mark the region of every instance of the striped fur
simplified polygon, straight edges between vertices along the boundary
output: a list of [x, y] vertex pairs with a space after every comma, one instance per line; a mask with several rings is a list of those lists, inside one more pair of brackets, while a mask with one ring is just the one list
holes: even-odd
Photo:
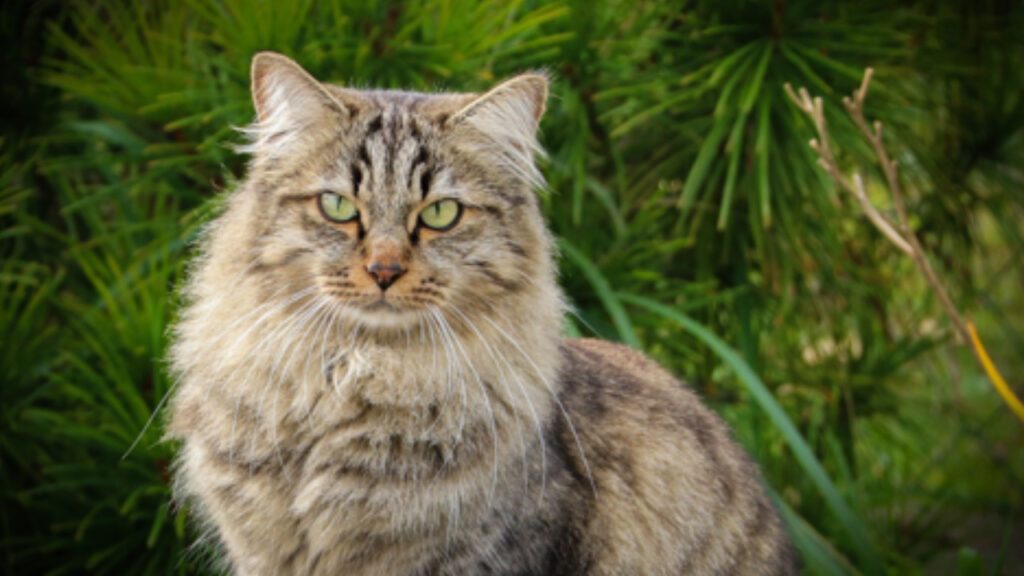
[[[179, 383], [171, 403], [168, 435], [183, 442], [175, 472], [178, 499], [190, 502], [210, 538], [221, 545], [228, 570], [239, 575], [333, 574], [370, 575], [794, 574], [794, 562], [784, 532], [755, 469], [718, 418], [661, 368], [634, 351], [606, 343], [561, 339], [560, 328], [565, 306], [556, 282], [552, 243], [533, 191], [543, 183], [533, 158], [541, 151], [535, 136], [548, 85], [543, 75], [520, 75], [481, 95], [357, 91], [320, 83], [280, 54], [259, 54], [252, 65], [257, 122], [245, 130], [252, 159], [247, 179], [228, 197], [222, 214], [207, 227], [185, 289], [186, 304], [174, 333], [171, 364]], [[418, 212], [441, 198], [458, 200], [463, 215], [449, 231], [434, 231], [417, 223]], [[339, 223], [326, 220], [316, 203], [324, 190], [349, 198], [360, 210], [356, 221]], [[400, 262], [403, 273], [383, 291], [368, 271], [370, 262]]]

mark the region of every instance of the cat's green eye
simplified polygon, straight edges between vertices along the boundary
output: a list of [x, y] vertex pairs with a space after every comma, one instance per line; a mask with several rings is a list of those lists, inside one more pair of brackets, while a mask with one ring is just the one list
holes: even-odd
[[420, 222], [425, 226], [433, 230], [442, 231], [450, 229], [457, 223], [462, 211], [462, 206], [456, 200], [446, 199], [434, 203], [426, 207], [419, 215]]
[[319, 206], [324, 217], [333, 222], [348, 222], [358, 218], [358, 210], [353, 202], [347, 198], [331, 192], [322, 192], [319, 197]]

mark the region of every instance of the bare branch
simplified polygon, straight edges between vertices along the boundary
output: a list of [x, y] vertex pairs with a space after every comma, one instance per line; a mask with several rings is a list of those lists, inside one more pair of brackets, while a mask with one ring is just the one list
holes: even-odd
[[855, 174], [853, 184], [841, 174], [829, 144], [829, 138], [821, 97], [812, 98], [803, 86], [796, 92], [787, 84], [784, 90], [798, 108], [810, 117], [818, 134], [818, 138], [811, 140], [810, 147], [819, 154], [818, 163], [842, 189], [854, 197], [869, 220], [889, 241], [901, 251], [911, 257], [929, 285], [933, 289], [953, 323], [958, 339], [962, 342], [970, 341], [967, 326], [935, 272], [919, 240], [910, 225], [903, 193], [899, 182], [898, 165], [889, 155], [884, 145], [883, 124], [876, 120], [870, 127], [864, 116], [863, 108], [873, 74], [873, 68], [867, 68], [859, 88], [850, 96], [844, 97], [842, 101], [858, 129], [873, 148], [886, 180], [898, 218], [897, 224], [878, 211], [868, 198], [859, 174]]
[[895, 246], [910, 257], [936, 295], [952, 321], [957, 339], [962, 343], [971, 343], [971, 350], [999, 393], [1024, 423], [1024, 405], [1012, 392], [988, 357], [982, 344], [969, 321], [965, 321], [938, 277], [910, 224], [903, 194], [900, 186], [897, 162], [890, 158], [884, 145], [883, 124], [876, 120], [870, 128], [862, 112], [874, 69], [867, 68], [860, 86], [851, 96], [844, 97], [842, 101], [863, 136], [872, 146], [885, 177], [897, 213], [898, 223], [894, 223], [878, 211], [869, 200], [861, 176], [855, 173], [853, 185], [842, 174], [831, 151], [822, 100], [818, 97], [812, 99], [806, 89], [802, 87], [796, 93], [788, 83], [784, 86], [786, 93], [799, 109], [809, 116], [814, 124], [818, 137], [810, 141], [810, 147], [820, 155], [817, 162], [843, 190], [855, 197], [871, 223]]
[[[900, 250], [908, 255], [913, 255], [911, 246], [896, 229], [895, 224], [878, 211], [869, 200], [858, 175], [855, 175], [856, 185], [850, 182], [841, 172], [829, 144], [828, 127], [825, 119], [823, 101], [820, 97], [811, 98], [805, 87], [795, 92], [788, 83], [784, 87], [787, 94], [794, 103], [811, 118], [819, 137], [811, 140], [809, 145], [819, 156], [818, 163], [843, 190], [855, 198], [872, 224]], [[858, 93], [866, 93], [868, 84], [864, 83]], [[848, 96], [843, 101], [851, 101]]]
[[859, 174], [855, 173], [854, 178], [856, 186], [855, 191], [855, 195], [865, 213], [869, 219], [881, 233], [887, 237], [896, 247], [909, 256], [913, 256], [913, 249], [909, 243], [895, 230], [889, 220], [879, 213], [867, 196], [862, 179]]

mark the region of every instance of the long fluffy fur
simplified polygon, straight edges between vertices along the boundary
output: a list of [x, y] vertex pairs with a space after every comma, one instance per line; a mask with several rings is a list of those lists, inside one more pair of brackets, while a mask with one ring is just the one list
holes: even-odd
[[[294, 63], [278, 55], [259, 55], [254, 63], [254, 94], [259, 120], [250, 130], [251, 172], [206, 231], [185, 292], [187, 304], [173, 334], [172, 368], [180, 383], [171, 404], [169, 435], [183, 442], [175, 473], [177, 497], [190, 501], [236, 574], [595, 574], [793, 574], [792, 553], [756, 470], [719, 420], [667, 373], [637, 353], [606, 343], [561, 339], [564, 299], [556, 284], [553, 245], [532, 190], [543, 183], [533, 158], [539, 151], [535, 133], [548, 88], [540, 74], [513, 78], [482, 95], [355, 91], [317, 83]], [[442, 197], [462, 204], [462, 219], [450, 230], [436, 233], [415, 224], [418, 210]], [[323, 189], [348, 197], [360, 208], [359, 223], [331, 223], [316, 208]], [[367, 264], [384, 259], [402, 263], [404, 274], [383, 292], [367, 271]]]

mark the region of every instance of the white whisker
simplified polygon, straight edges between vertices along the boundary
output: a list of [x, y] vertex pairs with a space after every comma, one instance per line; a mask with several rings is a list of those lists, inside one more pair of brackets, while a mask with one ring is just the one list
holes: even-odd
[[[269, 428], [274, 451], [283, 470], [285, 469], [283, 459], [280, 453], [279, 441], [277, 434], [279, 423], [276, 416], [276, 404], [281, 388], [286, 380], [291, 376], [290, 371], [292, 364], [297, 356], [305, 349], [305, 341], [308, 331], [302, 330], [310, 319], [318, 315], [326, 306], [325, 302], [315, 298], [307, 310], [292, 317], [288, 323], [287, 337], [280, 349], [275, 360], [272, 364], [257, 409], [258, 418], [265, 421]], [[271, 387], [275, 389], [269, 421], [263, 418], [263, 407], [268, 392]], [[289, 359], [282, 368], [281, 363], [287, 353]], [[255, 434], [251, 442], [255, 443], [257, 437]]]
[[575, 443], [588, 477], [593, 492], [596, 499], [597, 495], [596, 485], [591, 470], [576, 429], [569, 415], [560, 399], [541, 369], [532, 358], [523, 349], [516, 340], [509, 335], [502, 327], [489, 317], [482, 317], [496, 329], [520, 354], [533, 368], [541, 382], [545, 385], [562, 414], [565, 419]]
[[[320, 305], [320, 301], [314, 298], [302, 305], [298, 312], [279, 324], [266, 335], [261, 340], [255, 347], [251, 348], [248, 354], [244, 357], [244, 361], [253, 360], [261, 355], [264, 348], [271, 343], [281, 344], [277, 333], [282, 332], [287, 335], [294, 324], [298, 322], [304, 312], [309, 308]], [[244, 377], [236, 387], [237, 397], [233, 417], [231, 437], [231, 448], [229, 455], [233, 461], [234, 447], [237, 442], [236, 430], [238, 414], [241, 406], [242, 394], [237, 391], [246, 389], [250, 379], [258, 367], [262, 367], [260, 363], [252, 361]], [[257, 410], [257, 417], [262, 416], [262, 403], [274, 377], [277, 362], [267, 373], [267, 380]], [[249, 452], [253, 455], [253, 447], [258, 436], [254, 434], [251, 438]], [[283, 351], [290, 348], [291, 341], [287, 341], [279, 347]]]
[[445, 318], [436, 307], [431, 307], [444, 330], [446, 330], [460, 353], [467, 366], [473, 374], [482, 395], [489, 418], [493, 447], [493, 481], [488, 497], [488, 505], [492, 503], [497, 489], [498, 473], [498, 435], [495, 414], [481, 377], [474, 364]]
[[[533, 417], [541, 447], [541, 458], [542, 482], [540, 496], [542, 502], [546, 486], [546, 472], [547, 468], [546, 453], [546, 447], [543, 429], [535, 407], [530, 399], [525, 387], [518, 373], [511, 365], [500, 351], [494, 350], [488, 341], [471, 320], [454, 304], [449, 303], [450, 308], [461, 317], [468, 327], [475, 333], [494, 363], [499, 369], [503, 377], [506, 373], [506, 368], [522, 394]], [[528, 494], [529, 474], [526, 453], [526, 445], [522, 430], [518, 430], [521, 447], [524, 472], [524, 488]], [[503, 381], [511, 398], [512, 393], [507, 383]], [[514, 411], [518, 422], [519, 418], [518, 411]]]

